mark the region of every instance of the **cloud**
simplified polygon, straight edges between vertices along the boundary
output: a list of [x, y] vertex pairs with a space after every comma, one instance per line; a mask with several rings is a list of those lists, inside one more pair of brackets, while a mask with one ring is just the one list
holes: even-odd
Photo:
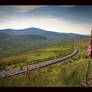
[[[1, 20], [0, 25], [0, 29], [12, 28], [13, 29], [22, 29], [32, 27], [36, 27], [51, 31], [60, 32], [73, 33], [86, 34], [90, 34], [90, 27], [92, 26], [92, 22], [83, 21], [79, 21], [79, 19], [82, 19], [74, 15], [70, 16], [67, 13], [67, 16], [63, 16], [63, 18], [60, 14], [60, 17], [55, 17], [54, 15], [56, 14], [54, 13], [50, 16], [46, 15], [48, 14], [44, 14], [44, 16], [39, 17], [38, 15], [34, 14], [34, 16], [22, 16], [23, 13], [21, 12], [24, 12], [35, 9], [41, 7], [46, 7], [43, 5], [34, 5], [28, 6], [22, 5], [20, 6], [16, 5], [16, 6], [0, 7], [0, 17], [1, 15], [0, 22]], [[68, 6], [64, 5], [62, 6], [61, 4], [60, 8], [61, 6], [64, 7], [76, 7], [74, 6], [70, 6], [70, 5]], [[88, 20], [87, 18], [86, 20]]]
[[10, 5], [0, 5], [0, 23], [4, 22], [8, 20], [14, 19], [15, 17], [19, 16], [19, 14], [17, 10], [13, 7]]
[[22, 12], [26, 12], [30, 10], [32, 10], [38, 8], [48, 6], [46, 5], [19, 5], [21, 6], [17, 5], [13, 5], [14, 8], [18, 9]]
[[92, 26], [92, 22], [91, 24], [89, 23], [83, 23], [85, 22], [81, 23], [83, 22], [79, 23], [72, 23], [70, 20], [62, 18], [55, 18], [53, 17], [51, 18], [47, 17], [49, 18], [45, 17], [40, 17], [42, 18], [36, 17], [31, 17], [33, 18], [26, 17], [28, 18], [22, 18], [24, 19], [20, 18], [15, 20], [7, 21], [7, 23], [4, 23], [0, 25], [0, 28], [3, 29], [9, 28], [16, 29], [22, 29], [31, 27], [35, 27], [44, 29], [50, 31], [60, 32], [71, 33], [86, 34], [90, 34], [90, 27]]
[[76, 6], [74, 5], [60, 5], [60, 7], [67, 8], [71, 8]]

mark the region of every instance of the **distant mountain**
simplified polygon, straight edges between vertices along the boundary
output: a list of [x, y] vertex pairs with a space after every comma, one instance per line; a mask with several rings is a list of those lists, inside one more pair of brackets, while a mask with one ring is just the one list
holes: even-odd
[[54, 32], [48, 31], [38, 28], [30, 27], [32, 28], [21, 29], [23, 30], [18, 30], [10, 29], [0, 30], [0, 32], [2, 32], [15, 35], [27, 35], [31, 34], [32, 36], [32, 34], [37, 35], [53, 35], [56, 36], [54, 35], [62, 36], [60, 35], [65, 36], [80, 36], [84, 37], [88, 35], [83, 35], [71, 33], [64, 33]]
[[33, 28], [27, 28], [22, 30], [18, 30], [10, 29], [0, 30], [0, 48], [2, 48], [2, 50], [0, 52], [0, 57], [2, 57], [16, 54], [22, 52], [32, 50], [34, 50], [47, 47], [51, 45], [57, 44], [70, 40], [75, 40], [75, 39], [88, 37], [89, 36], [76, 34], [70, 33], [61, 33], [48, 31], [42, 30], [44, 29], [35, 28], [31, 27]]
[[31, 27], [33, 28], [27, 28], [22, 30], [18, 30], [10, 29], [0, 30], [0, 38], [4, 38], [3, 39], [8, 37], [8, 38], [12, 39], [25, 40], [41, 40], [41, 39], [45, 40], [49, 40], [53, 42], [54, 40], [59, 41], [72, 40], [77, 38], [81, 38], [88, 37], [87, 35], [83, 35], [71, 33], [62, 33], [56, 32], [46, 31], [42, 29], [38, 28]]

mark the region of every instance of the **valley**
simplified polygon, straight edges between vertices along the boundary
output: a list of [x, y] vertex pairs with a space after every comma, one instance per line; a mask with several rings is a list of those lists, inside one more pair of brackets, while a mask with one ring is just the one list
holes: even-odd
[[[61, 64], [57, 64], [57, 65], [50, 66], [47, 68], [41, 69], [40, 72], [32, 71], [31, 70], [29, 76], [26, 80], [25, 76], [25, 72], [23, 75], [17, 76], [16, 81], [16, 83], [12, 85], [12, 83], [15, 81], [12, 78], [12, 77], [0, 80], [0, 85], [3, 86], [12, 86], [16, 87], [14, 86], [27, 87], [73, 87], [71, 86], [75, 87], [79, 87], [84, 86], [84, 87], [91, 86], [91, 84], [87, 84], [86, 85], [87, 81], [91, 81], [90, 77], [91, 75], [90, 76], [91, 71], [91, 59], [87, 56], [88, 40], [90, 38], [85, 38], [76, 40], [75, 39], [76, 45], [80, 50], [80, 54], [69, 60], [65, 61]], [[45, 53], [45, 57], [43, 56], [44, 54], [42, 54], [44, 50], [46, 52], [44, 53], [51, 51], [55, 51], [55, 54], [54, 55], [56, 55], [56, 50], [58, 54], [58, 52], [62, 52], [61, 54], [59, 53], [60, 55], [61, 56], [57, 56], [58, 59], [59, 57], [63, 57], [62, 55], [66, 56], [70, 54], [71, 53], [73, 53], [69, 51], [74, 51], [72, 46], [74, 46], [74, 44], [72, 40], [71, 42], [63, 44], [63, 46], [61, 45], [62, 46], [57, 46], [53, 47], [53, 46], [46, 49], [41, 49], [40, 52], [40, 60], [42, 55], [43, 58], [47, 57], [46, 56], [49, 57], [46, 55], [50, 55], [54, 58], [52, 59], [57, 58], [52, 54], [46, 54]], [[89, 72], [88, 75], [88, 80], [86, 80], [87, 69]], [[90, 70], [88, 70], [88, 64], [89, 60], [90, 62], [90, 68], [89, 68]], [[18, 56], [20, 57], [17, 56], [17, 58], [22, 58], [22, 57]], [[26, 53], [24, 53], [24, 56], [26, 56]], [[4, 80], [5, 82], [7, 84], [4, 84]], [[70, 50], [67, 49], [70, 48]], [[9, 58], [5, 59], [8, 60], [8, 59]], [[83, 84], [80, 83], [83, 82]], [[51, 59], [50, 57], [49, 59]], [[3, 58], [2, 60], [4, 60]], [[15, 63], [14, 65], [16, 65]], [[37, 52], [36, 53], [37, 55]], [[23, 54], [22, 55], [20, 54], [22, 56]]]

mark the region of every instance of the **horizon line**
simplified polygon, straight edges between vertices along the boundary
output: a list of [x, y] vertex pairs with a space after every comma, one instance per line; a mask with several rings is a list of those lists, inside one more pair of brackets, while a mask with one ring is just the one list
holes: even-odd
[[32, 28], [40, 29], [46, 31], [59, 33], [68, 33], [69, 35], [69, 33], [73, 34], [86, 35], [90, 36], [92, 34], [82, 34], [71, 32], [73, 33], [69, 32], [70, 33], [66, 32], [59, 32], [61, 31], [58, 32], [54, 30], [54, 31], [47, 30], [42, 28], [34, 27], [29, 27], [25, 28], [22, 28], [18, 29], [14, 28], [10, 28], [0, 29], [0, 31], [3, 30], [8, 30], [6, 29], [11, 30], [13, 30], [17, 31], [18, 30], [22, 30]]

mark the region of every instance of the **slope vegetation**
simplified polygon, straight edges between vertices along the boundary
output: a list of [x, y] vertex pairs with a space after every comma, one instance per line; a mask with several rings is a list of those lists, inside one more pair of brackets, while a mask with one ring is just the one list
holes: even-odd
[[[41, 69], [40, 72], [30, 72], [28, 79], [27, 77], [26, 79], [25, 74], [18, 76], [16, 76], [16, 81], [14, 81], [12, 77], [10, 78], [0, 80], [0, 86], [10, 86], [27, 87], [88, 87], [92, 86], [92, 59], [88, 57], [87, 48], [88, 50], [88, 38], [84, 39], [77, 40], [75, 41], [77, 46], [80, 50], [80, 54], [73, 58], [64, 62], [61, 64], [54, 65], [49, 67], [45, 69]], [[66, 47], [70, 47], [72, 45], [67, 45], [67, 43], [63, 49]], [[71, 51], [66, 50], [67, 52], [67, 53]], [[54, 49], [56, 48], [51, 48]]]

